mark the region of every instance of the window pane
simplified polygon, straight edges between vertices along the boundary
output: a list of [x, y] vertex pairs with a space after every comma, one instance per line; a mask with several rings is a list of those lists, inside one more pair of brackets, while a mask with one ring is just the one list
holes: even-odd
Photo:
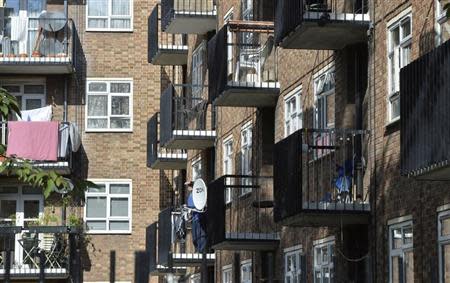
[[401, 247], [402, 245], [402, 233], [401, 228], [397, 228], [392, 230], [392, 247], [393, 249], [397, 249]]
[[111, 88], [110, 92], [113, 93], [130, 93], [130, 83], [111, 83]]
[[411, 45], [408, 46], [404, 47], [403, 47], [401, 51], [401, 67], [403, 67], [409, 64], [410, 63], [411, 53]]
[[409, 252], [405, 252], [405, 280], [406, 278], [405, 282], [414, 282], [414, 263], [413, 252], [411, 251], [407, 251]]
[[88, 0], [88, 15], [91, 16], [107, 16], [108, 14], [108, 0]]
[[444, 218], [441, 218], [441, 236], [446, 236], [450, 235], [450, 216], [448, 216]]
[[106, 213], [106, 206], [107, 204], [106, 197], [88, 197], [86, 203], [86, 215], [87, 217], [98, 218], [102, 218], [107, 216]]
[[129, 194], [129, 185], [127, 184], [111, 184], [110, 187], [110, 193], [113, 194]]
[[111, 128], [127, 129], [131, 129], [130, 118], [111, 118], [110, 125]]
[[89, 83], [89, 92], [106, 92], [107, 90], [107, 85], [106, 83], [96, 82], [91, 82], [93, 83]]
[[89, 118], [87, 127], [91, 129], [106, 129], [107, 127], [107, 120], [105, 117], [104, 119], [100, 118]]
[[111, 198], [110, 212], [110, 216], [125, 217], [129, 216], [128, 215], [128, 199], [124, 198]]
[[91, 28], [107, 28], [107, 19], [94, 19], [90, 18], [89, 20], [88, 18], [88, 27]]
[[394, 119], [400, 116], [400, 98], [398, 95], [391, 99], [391, 119]]
[[411, 21], [409, 17], [408, 19], [403, 22], [402, 21], [401, 27], [402, 25], [402, 39], [406, 38], [407, 37], [411, 34]]
[[43, 94], [45, 93], [45, 89], [44, 85], [24, 85], [24, 93], [27, 94]]
[[87, 221], [86, 223], [88, 230], [106, 230], [106, 221]]
[[23, 186], [22, 189], [22, 193], [25, 194], [36, 194], [34, 195], [38, 194], [38, 195], [42, 194], [42, 189], [34, 187], [28, 186]]
[[42, 105], [42, 100], [40, 99], [26, 99], [25, 108], [25, 110], [31, 110], [35, 109], [40, 108], [44, 105]]
[[112, 19], [111, 22], [111, 28], [124, 29], [129, 29], [130, 27], [130, 20], [128, 19]]
[[106, 191], [106, 186], [103, 184], [97, 184], [98, 187], [94, 188], [96, 187], [88, 188], [88, 192], [91, 193], [105, 193]]
[[89, 95], [88, 98], [88, 116], [107, 116], [108, 112], [107, 108], [108, 102], [108, 96], [106, 95]]
[[14, 218], [16, 213], [16, 200], [0, 200], [0, 218]]
[[410, 226], [403, 228], [403, 240], [404, 244], [409, 244], [413, 243], [413, 228]]
[[447, 245], [442, 246], [442, 262], [443, 260], [442, 266], [443, 270], [442, 271], [442, 275], [445, 283], [446, 282], [450, 282], [450, 244], [445, 244]]
[[130, 15], [130, 0], [112, 0], [112, 15]]
[[111, 101], [111, 114], [114, 115], [129, 115], [129, 109], [130, 97], [126, 96], [112, 96]]
[[394, 28], [396, 29], [391, 30], [391, 43], [390, 50], [392, 51], [395, 47], [399, 45], [400, 39], [399, 40], [400, 34], [399, 27]]
[[12, 85], [10, 86], [2, 86], [2, 88], [3, 88], [9, 92], [12, 93], [19, 93], [21, 92], [20, 88], [21, 87], [16, 85]]
[[24, 202], [24, 218], [26, 219], [35, 218], [39, 218], [39, 200], [27, 200], [25, 201]]
[[395, 256], [391, 258], [392, 264], [392, 272], [391, 277], [392, 283], [404, 283], [402, 282], [401, 281], [400, 275], [402, 272], [402, 261], [401, 257], [397, 256]]
[[114, 230], [119, 231], [129, 230], [129, 221], [110, 221], [109, 228], [110, 230]]
[[0, 194], [13, 194], [18, 193], [18, 188], [16, 187], [0, 187]]

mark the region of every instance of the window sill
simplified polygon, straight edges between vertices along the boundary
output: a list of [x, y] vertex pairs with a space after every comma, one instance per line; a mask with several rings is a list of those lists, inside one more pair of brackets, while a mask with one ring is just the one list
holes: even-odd
[[86, 128], [85, 133], [133, 133], [133, 130], [131, 129], [116, 129], [118, 130], [112, 129], [87, 129]]
[[388, 128], [392, 127], [396, 125], [400, 122], [400, 117], [396, 118], [392, 120], [388, 121], [387, 122], [385, 125], [386, 128]]
[[92, 28], [88, 28], [87, 27], [86, 32], [98, 32], [115, 33], [133, 33], [133, 28], [129, 29], [100, 29]]

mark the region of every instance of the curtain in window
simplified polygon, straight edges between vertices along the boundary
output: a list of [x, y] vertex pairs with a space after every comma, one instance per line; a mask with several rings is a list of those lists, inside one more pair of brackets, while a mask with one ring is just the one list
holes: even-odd
[[107, 28], [108, 22], [109, 21], [105, 18], [93, 18], [91, 17], [99, 16], [104, 17], [108, 16], [108, 0], [88, 0], [88, 14], [89, 18], [88, 21], [88, 26], [91, 28]]
[[129, 16], [131, 15], [130, 10], [130, 1], [128, 0], [111, 0], [112, 8], [111, 28], [124, 29], [130, 28], [130, 19], [128, 18], [124, 19], [122, 18], [118, 19], [113, 16]]

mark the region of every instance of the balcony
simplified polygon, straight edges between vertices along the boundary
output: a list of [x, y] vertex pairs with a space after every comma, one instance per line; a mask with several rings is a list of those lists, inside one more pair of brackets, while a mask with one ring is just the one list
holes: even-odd
[[[69, 74], [75, 71], [75, 62], [76, 48], [78, 40], [76, 29], [73, 21], [67, 17], [63, 11], [47, 11], [43, 10], [38, 14], [30, 16], [32, 13], [25, 10], [18, 10], [14, 3], [8, 3], [16, 1], [6, 1], [4, 11], [3, 25], [0, 56], [0, 74]], [[63, 4], [55, 7], [63, 7]]]
[[149, 121], [147, 125], [147, 166], [153, 169], [170, 170], [177, 170], [186, 169], [187, 165], [187, 153], [185, 150], [173, 149], [167, 149], [160, 146], [159, 135], [160, 128], [159, 113], [155, 113]]
[[154, 222], [146, 228], [146, 251], [149, 255], [150, 263], [149, 271], [151, 276], [159, 276], [167, 274], [173, 274], [178, 276], [186, 274], [187, 268], [185, 267], [171, 267], [160, 265], [158, 263], [158, 253], [157, 255], [158, 247], [158, 222]]
[[[70, 122], [62, 122], [59, 124], [58, 143], [56, 148], [50, 148], [49, 150], [57, 152], [57, 160], [31, 160], [30, 158], [18, 155], [16, 155], [17, 157], [29, 160], [33, 166], [41, 169], [48, 170], [52, 170], [59, 174], [66, 175], [71, 174], [73, 166], [73, 157], [74, 153], [72, 148], [72, 144], [68, 137], [65, 141], [62, 137], [63, 133], [69, 136], [69, 132]], [[8, 138], [9, 138], [8, 131], [8, 122], [0, 122], [0, 143], [8, 146], [9, 143]], [[30, 139], [30, 142], [41, 142], [42, 136], [31, 136], [27, 137]], [[51, 143], [45, 144], [43, 142], [42, 146], [46, 148], [51, 146]], [[32, 126], [35, 125], [32, 123], [40, 123], [38, 122], [24, 122]], [[77, 132], [74, 134], [79, 135], [79, 133]]]
[[301, 129], [275, 145], [274, 164], [274, 175], [275, 221], [286, 226], [326, 226], [360, 224], [367, 224], [369, 220], [370, 209], [368, 179], [365, 170], [365, 164], [363, 154], [366, 150], [369, 133], [362, 130], [340, 129]]
[[275, 39], [276, 43], [284, 48], [291, 49], [335, 50], [341, 49], [348, 45], [367, 41], [367, 30], [369, 29], [370, 19], [367, 0], [285, 0], [283, 1], [278, 1], [275, 14]]
[[72, 230], [68, 227], [62, 226], [39, 226], [24, 228], [17, 226], [0, 226], [0, 278], [7, 282], [12, 279], [23, 280], [71, 280], [75, 278], [80, 278], [81, 267], [80, 254], [78, 244], [78, 232]]
[[273, 206], [272, 187], [273, 179], [270, 177], [262, 177], [235, 175], [225, 175], [208, 184], [207, 215], [207, 223], [208, 246], [217, 250], [234, 250], [267, 251], [275, 250], [279, 243], [279, 228], [273, 221]]
[[[215, 130], [212, 130], [213, 120], [213, 114], [211, 108], [207, 101], [200, 97], [205, 87], [185, 84], [179, 84], [175, 85], [171, 84], [163, 93], [160, 100], [160, 145], [165, 148], [170, 149], [205, 149], [214, 146], [216, 135]], [[207, 118], [211, 118], [210, 124]]]
[[450, 40], [428, 53], [422, 56], [400, 70], [400, 97], [401, 103], [400, 138], [401, 148], [400, 159], [401, 175], [413, 177], [419, 180], [450, 180], [450, 132], [448, 127], [450, 103], [449, 97], [450, 83], [448, 79], [450, 75]]
[[217, 11], [216, 9], [215, 0], [162, 0], [161, 3], [162, 11], [161, 18], [162, 30], [168, 33], [181, 34], [203, 34], [216, 29], [216, 23]]
[[277, 68], [277, 50], [274, 45], [273, 26], [272, 22], [232, 21], [226, 25], [212, 38], [208, 44], [209, 96], [214, 105], [219, 106], [250, 107], [275, 107], [279, 92], [279, 88]]
[[157, 5], [153, 10], [149, 18], [148, 26], [149, 38], [148, 36], [149, 59], [149, 63], [156, 65], [186, 65], [187, 63], [188, 52], [187, 39], [185, 35], [179, 34], [173, 34], [167, 33], [161, 30], [161, 20], [159, 16], [160, 10], [160, 5]]
[[[201, 266], [203, 259], [203, 253], [196, 251], [192, 243], [192, 238], [190, 222], [186, 222], [185, 236], [183, 237], [178, 233], [177, 228], [181, 216], [181, 212], [172, 208], [168, 208], [160, 212], [158, 223], [158, 265], [165, 266], [170, 268], [191, 267], [197, 267]], [[206, 264], [209, 266], [213, 266], [215, 261], [215, 254], [208, 252], [205, 254], [206, 258]]]

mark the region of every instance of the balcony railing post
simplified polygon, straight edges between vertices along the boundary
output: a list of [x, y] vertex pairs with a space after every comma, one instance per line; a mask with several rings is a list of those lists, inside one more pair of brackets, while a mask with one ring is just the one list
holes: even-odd
[[43, 250], [39, 250], [38, 252], [39, 262], [39, 283], [45, 283], [45, 255]]
[[8, 234], [7, 236], [8, 242], [5, 257], [5, 273], [4, 277], [5, 283], [10, 283], [11, 262], [11, 238], [12, 238], [14, 234]]

